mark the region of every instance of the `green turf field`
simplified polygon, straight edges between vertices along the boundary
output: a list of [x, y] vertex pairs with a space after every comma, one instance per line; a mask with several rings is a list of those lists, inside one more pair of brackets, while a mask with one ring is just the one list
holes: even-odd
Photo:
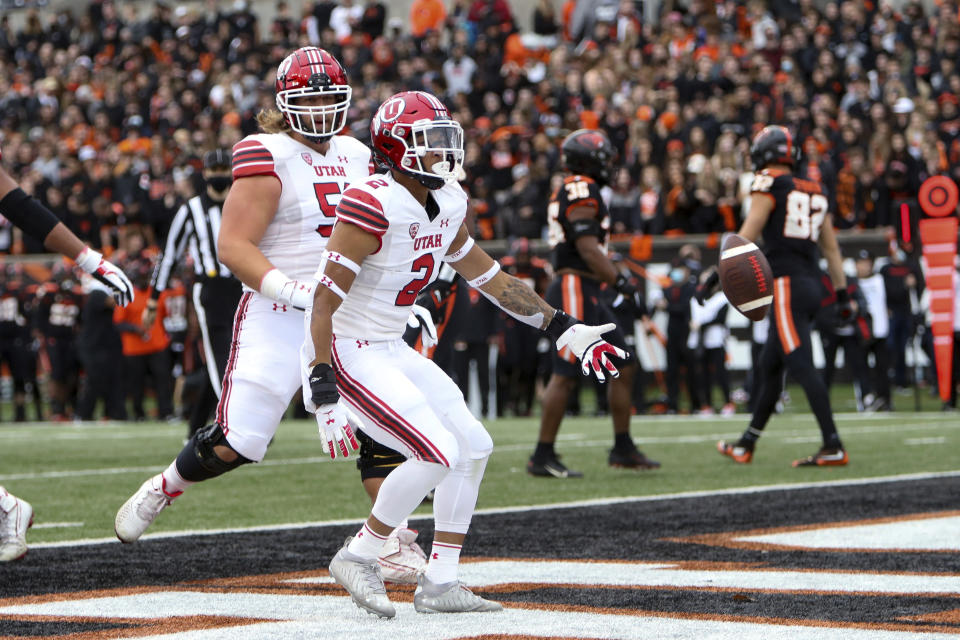
[[[584, 480], [533, 479], [523, 471], [538, 429], [537, 419], [503, 419], [487, 423], [496, 444], [481, 491], [479, 508], [494, 508], [752, 486], [960, 470], [960, 420], [957, 415], [935, 411], [916, 413], [904, 411], [872, 415], [852, 413], [849, 396], [836, 398], [837, 423], [852, 460], [846, 468], [792, 469], [791, 460], [813, 453], [819, 447], [819, 432], [798, 388], [791, 390], [793, 401], [784, 414], [773, 417], [751, 465], [741, 466], [716, 454], [715, 441], [738, 436], [748, 420], [744, 413], [733, 417], [635, 417], [632, 432], [644, 452], [663, 463], [661, 470], [641, 473], [606, 468], [606, 454], [611, 441], [609, 418], [568, 418], [562, 427], [558, 449], [567, 464], [586, 473]], [[185, 430], [181, 424], [152, 423], [18, 424], [0, 424], [0, 483], [35, 506], [36, 522], [27, 539], [32, 543], [111, 537], [115, 511], [143, 480], [163, 469], [181, 448]], [[240, 468], [227, 476], [193, 487], [157, 520], [150, 533], [363, 518], [370, 508], [352, 462], [324, 459], [313, 421], [284, 421], [263, 463]], [[913, 397], [897, 398], [902, 408], [912, 407]]]

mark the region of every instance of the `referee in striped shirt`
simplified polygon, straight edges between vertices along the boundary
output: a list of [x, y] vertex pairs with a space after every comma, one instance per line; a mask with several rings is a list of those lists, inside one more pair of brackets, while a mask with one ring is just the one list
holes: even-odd
[[188, 252], [192, 258], [195, 274], [192, 297], [202, 335], [203, 348], [210, 385], [194, 405], [189, 418], [190, 435], [206, 424], [217, 403], [230, 350], [234, 314], [242, 293], [242, 283], [218, 260], [217, 243], [221, 217], [221, 209], [232, 183], [230, 151], [216, 148], [203, 156], [203, 171], [204, 189], [180, 207], [171, 224], [162, 255], [153, 274], [151, 296], [144, 313], [144, 322], [152, 323], [160, 294], [166, 289], [175, 265]]

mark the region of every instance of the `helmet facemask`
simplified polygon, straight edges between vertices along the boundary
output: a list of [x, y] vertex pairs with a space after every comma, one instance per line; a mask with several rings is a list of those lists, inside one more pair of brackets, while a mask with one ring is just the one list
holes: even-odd
[[[353, 90], [350, 86], [331, 83], [329, 77], [324, 74], [314, 74], [310, 80], [310, 86], [278, 91], [276, 98], [277, 107], [284, 115], [292, 130], [300, 134], [315, 143], [324, 142], [344, 128]], [[334, 96], [338, 99], [332, 104], [319, 105], [302, 104], [304, 98], [317, 96]]]
[[[462, 172], [462, 164], [464, 156], [463, 131], [457, 121], [447, 120], [423, 120], [410, 125], [410, 130], [406, 131], [408, 125], [397, 125], [393, 132], [395, 136], [401, 137], [405, 150], [398, 169], [413, 176], [425, 187], [434, 190], [455, 181]], [[441, 158], [429, 169], [424, 167], [423, 160], [428, 153], [436, 153]]]

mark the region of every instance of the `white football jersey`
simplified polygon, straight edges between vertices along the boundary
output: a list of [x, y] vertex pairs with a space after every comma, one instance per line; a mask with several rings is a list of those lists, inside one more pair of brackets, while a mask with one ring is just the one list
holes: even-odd
[[313, 277], [336, 218], [335, 210], [342, 194], [350, 183], [366, 179], [371, 173], [371, 153], [364, 144], [349, 136], [332, 136], [327, 154], [321, 154], [284, 133], [276, 134], [256, 134], [248, 136], [233, 147], [232, 171], [234, 180], [257, 175], [273, 175], [281, 181], [282, 190], [277, 212], [257, 246], [271, 263], [290, 278], [305, 280]]
[[354, 224], [378, 236], [381, 243], [380, 249], [366, 258], [345, 299], [333, 317], [333, 333], [338, 337], [349, 337], [373, 341], [392, 340], [402, 337], [410, 311], [420, 290], [436, 279], [443, 261], [466, 216], [468, 196], [458, 183], [452, 183], [430, 193], [440, 210], [431, 222], [426, 210], [407, 189], [388, 175], [374, 175], [363, 182], [352, 185], [343, 195], [336, 211], [339, 222]]

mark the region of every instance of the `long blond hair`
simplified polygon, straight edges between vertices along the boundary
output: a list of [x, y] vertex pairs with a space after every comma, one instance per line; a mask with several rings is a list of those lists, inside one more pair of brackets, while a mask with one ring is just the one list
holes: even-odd
[[271, 134], [276, 133], [290, 133], [292, 130], [284, 115], [278, 109], [263, 109], [257, 114], [256, 119], [260, 129], [265, 133]]

